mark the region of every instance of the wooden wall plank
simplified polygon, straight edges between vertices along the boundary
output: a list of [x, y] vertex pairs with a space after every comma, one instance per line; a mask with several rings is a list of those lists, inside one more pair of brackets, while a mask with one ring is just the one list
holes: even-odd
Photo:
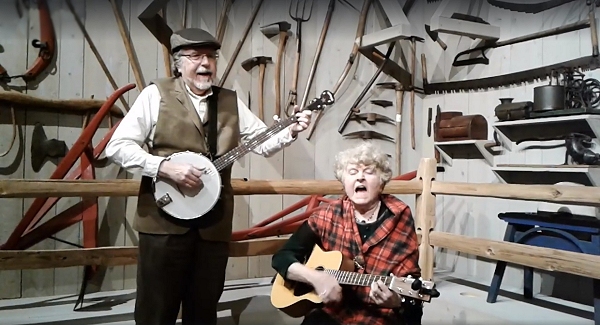
[[[57, 159], [48, 159], [37, 173], [32, 167], [32, 135], [36, 123], [41, 123], [48, 139], [58, 138], [59, 113], [46, 112], [26, 111], [24, 175], [25, 178], [41, 179], [49, 177], [56, 168]], [[22, 292], [23, 297], [31, 296], [50, 295], [54, 294], [54, 270], [39, 270], [23, 271], [22, 280], [23, 287]], [[48, 69], [39, 77], [37, 86], [30, 84], [29, 88], [36, 88], [26, 92], [31, 95], [48, 98], [58, 98], [60, 80], [57, 71], [58, 64], [56, 59]], [[39, 12], [36, 6], [32, 6], [29, 12], [30, 17], [29, 32], [29, 41], [40, 37], [40, 27]], [[57, 37], [61, 34], [61, 17], [60, 12], [61, 4], [59, 0], [47, 1]], [[55, 249], [55, 241], [51, 239], [46, 239], [30, 248], [35, 249]], [[28, 54], [28, 66], [34, 62], [38, 54], [36, 49], [30, 47]], [[51, 209], [39, 223], [43, 223], [55, 214], [55, 209]], [[25, 212], [29, 207], [33, 200], [27, 198], [24, 202]], [[57, 54], [61, 47], [61, 41], [59, 37], [57, 44]]]
[[[60, 40], [57, 62], [59, 79], [59, 85], [58, 98], [83, 98], [83, 78], [84, 72], [81, 68], [85, 59], [81, 54], [86, 46], [84, 37], [73, 15], [67, 6], [65, 0], [62, 0], [58, 18], [60, 19], [61, 29], [57, 36]], [[54, 278], [55, 284], [55, 294], [73, 294], [77, 293], [82, 281], [83, 267], [77, 267], [61, 270], [56, 268]], [[83, 116], [75, 115], [60, 115], [58, 123], [57, 139], [64, 141], [68, 148], [72, 147], [82, 131]], [[56, 237], [70, 243], [81, 245], [83, 241], [82, 233], [78, 223], [56, 234]], [[79, 202], [81, 198], [62, 198], [56, 204], [56, 213], [59, 213]], [[85, 2], [72, 2], [76, 13], [80, 18], [85, 16]], [[56, 241], [55, 249], [73, 248], [72, 245]], [[91, 57], [87, 59], [95, 59]]]
[[[31, 48], [28, 38], [29, 22], [30, 15], [25, 13], [20, 18], [15, 6], [7, 6], [6, 10], [0, 10], [0, 46], [4, 49], [0, 56], [0, 63], [7, 69], [9, 74], [17, 75], [25, 71], [28, 66], [27, 53]], [[17, 131], [17, 137], [12, 149], [4, 156], [0, 158], [0, 179], [18, 179], [24, 177], [24, 163], [26, 146], [24, 144], [26, 126], [26, 110], [15, 108]], [[0, 213], [5, 218], [0, 229], [0, 241], [5, 242], [24, 214], [24, 199], [0, 200]], [[21, 298], [21, 270], [14, 271], [0, 271], [0, 294], [0, 298]], [[3, 136], [0, 142], [0, 152], [4, 152], [9, 149], [10, 143], [13, 133], [12, 119], [10, 107], [2, 105], [0, 109], [0, 132]], [[14, 79], [7, 85], [0, 83], [4, 91], [26, 92], [24, 88], [25, 84], [22, 79]]]
[[[120, 86], [124, 85], [130, 81], [130, 70], [127, 55], [117, 26], [116, 19], [109, 2], [86, 1], [85, 25], [101, 56], [116, 82]], [[125, 202], [122, 198], [99, 198], [98, 246], [112, 246], [125, 244], [125, 222], [124, 218]], [[84, 55], [86, 59], [84, 63], [84, 97], [88, 98], [93, 96], [98, 99], [105, 99], [114, 91], [88, 46], [85, 50]], [[90, 290], [117, 290], [123, 288], [124, 266], [100, 268], [95, 278], [91, 281]], [[112, 179], [124, 177], [116, 165], [112, 164], [105, 167], [96, 168], [96, 179], [110, 178]], [[108, 128], [108, 120], [104, 119], [103, 123], [92, 139], [94, 146], [102, 139]], [[124, 17], [129, 17], [129, 7], [121, 1], [117, 1], [117, 5], [122, 11]], [[124, 99], [128, 99], [129, 94], [125, 94]]]
[[[445, 52], [426, 35], [421, 22], [430, 20], [434, 13], [449, 17], [454, 11], [477, 15], [494, 25], [501, 26], [501, 40], [579, 20], [586, 16], [587, 8], [580, 2], [565, 5], [537, 15], [512, 12], [487, 5], [469, 7], [468, 2], [443, 9], [444, 3], [416, 2], [407, 17], [425, 43], [417, 45], [416, 80], [421, 84], [420, 53], [426, 53], [429, 82], [490, 76], [557, 62], [591, 53], [590, 36], [587, 30], [488, 51], [490, 65], [459, 68], [451, 67], [455, 54], [476, 44], [478, 40], [452, 35], [440, 35], [449, 47]], [[268, 159], [251, 154], [234, 163], [233, 177], [259, 179], [333, 179], [332, 167], [335, 153], [362, 141], [343, 139], [337, 130], [343, 117], [376, 69], [373, 63], [359, 56], [349, 77], [336, 98], [336, 104], [324, 113], [310, 141], [302, 136], [290, 147]], [[51, 98], [83, 97], [105, 99], [113, 90], [88, 46], [84, 41], [63, 0], [50, 0], [60, 45], [56, 68], [29, 94]], [[416, 168], [421, 157], [433, 157], [433, 138], [427, 136], [427, 108], [440, 105], [442, 111], [460, 110], [467, 114], [483, 114], [491, 125], [495, 119], [493, 110], [500, 97], [513, 97], [517, 100], [532, 100], [533, 88], [544, 82], [490, 91], [422, 96], [415, 96], [416, 149], [410, 147], [409, 92], [404, 95], [402, 131], [402, 173]], [[497, 219], [497, 213], [509, 206], [513, 210], [536, 210], [539, 204], [486, 199], [437, 197], [438, 229], [468, 235], [499, 240], [506, 225]], [[225, 83], [245, 102], [250, 90], [252, 111], [258, 112], [258, 71], [245, 72], [239, 65], [243, 60], [254, 55], [276, 56], [278, 38], [266, 39], [259, 27], [281, 20], [288, 20], [295, 26], [288, 13], [290, 1], [266, 0]], [[0, 178], [47, 178], [56, 166], [56, 161], [47, 162], [41, 172], [35, 174], [31, 169], [30, 145], [33, 122], [43, 120], [48, 137], [65, 140], [70, 147], [80, 132], [80, 117], [64, 116], [51, 113], [18, 112], [25, 145], [0, 158]], [[92, 38], [119, 86], [136, 81], [109, 2], [88, 1], [74, 3]], [[338, 1], [335, 9], [309, 99], [334, 85], [345, 64], [355, 36], [359, 12]], [[80, 286], [81, 269], [33, 270], [20, 272], [1, 272], [0, 279], [3, 288], [0, 297], [30, 296], [72, 292]], [[38, 34], [38, 16], [34, 6], [25, 17], [19, 18], [12, 7], [0, 12], [0, 26], [11, 26], [10, 32], [0, 28], [0, 39], [5, 50], [0, 57], [0, 62], [15, 71], [25, 70], [38, 53], [29, 44]], [[146, 83], [166, 75], [162, 48], [136, 17], [151, 1], [118, 0]], [[135, 198], [100, 198], [100, 246], [136, 245], [137, 233], [131, 229], [131, 219], [135, 210]], [[305, 197], [301, 195], [236, 196], [234, 231], [247, 228]], [[303, 49], [298, 88], [298, 102], [302, 96], [329, 1], [315, 1], [311, 19], [303, 25]], [[250, 16], [254, 2], [234, 2], [230, 13], [218, 67], [218, 74], [223, 72]], [[456, 161], [436, 178], [443, 181], [498, 182], [484, 161]], [[204, 28], [214, 33], [223, 0], [189, 1], [188, 26]], [[438, 254], [437, 264], [486, 281], [490, 279], [493, 265], [470, 257], [457, 257], [452, 254]], [[135, 287], [135, 265], [112, 267], [102, 270], [93, 283], [95, 290], [109, 290]], [[270, 256], [255, 258], [237, 257], [230, 260], [226, 278], [233, 279], [271, 275]], [[496, 163], [559, 163], [564, 149], [518, 151], [494, 158]], [[4, 241], [33, 199], [4, 199], [0, 213], [5, 214], [0, 232], [0, 240]], [[286, 50], [281, 98], [284, 105], [292, 80], [296, 37], [292, 34]], [[369, 99], [396, 100], [393, 91], [372, 88], [359, 107], [393, 117], [393, 107], [381, 109], [370, 104]], [[397, 21], [399, 17], [379, 12], [373, 6], [368, 15], [366, 34], [389, 27], [389, 21]], [[266, 123], [270, 124], [274, 103], [274, 64], [267, 67], [265, 86]], [[97, 170], [98, 178], [107, 179], [140, 177], [110, 164]], [[179, 28], [183, 0], [171, 0], [167, 10], [168, 23], [175, 29]], [[400, 41], [392, 57], [403, 67], [408, 68], [411, 54], [408, 41]], [[380, 123], [371, 127], [350, 123], [345, 132], [374, 127], [383, 133], [393, 136], [394, 126]], [[11, 134], [9, 110], [0, 107], [0, 135]], [[513, 268], [507, 274], [506, 286], [521, 287], [522, 272]], [[80, 242], [81, 225], [57, 234], [60, 238]], [[66, 246], [47, 239], [35, 248], [62, 248]], [[394, 154], [394, 144], [375, 139], [386, 152]], [[93, 140], [97, 143], [109, 128], [106, 120]], [[61, 211], [78, 199], [62, 199], [56, 210]], [[141, 89], [135, 89], [124, 96], [131, 105]], [[349, 0], [357, 9], [362, 7], [362, 0]], [[400, 196], [413, 207], [413, 196]], [[383, 74], [377, 82], [393, 80]], [[0, 151], [6, 144], [0, 140]], [[597, 71], [586, 74], [593, 78]]]

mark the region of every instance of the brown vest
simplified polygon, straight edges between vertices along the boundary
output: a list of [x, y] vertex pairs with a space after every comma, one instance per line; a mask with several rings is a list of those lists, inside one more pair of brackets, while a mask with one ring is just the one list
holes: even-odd
[[[203, 125], [191, 101], [181, 78], [163, 78], [151, 82], [158, 87], [161, 97], [158, 120], [156, 124], [153, 145], [149, 150], [151, 154], [165, 157], [177, 152], [188, 150], [208, 155], [208, 147], [205, 136], [208, 132], [208, 109], [211, 101], [217, 100], [217, 156], [220, 156], [238, 146], [240, 137], [239, 122], [236, 92], [213, 86], [213, 95], [208, 98], [207, 112]], [[133, 228], [138, 232], [157, 234], [183, 234], [193, 228], [193, 224], [182, 222], [171, 217], [156, 205], [153, 194], [151, 178], [143, 176], [141, 182], [136, 214], [133, 221]], [[232, 165], [221, 170], [222, 187], [220, 201], [209, 214], [218, 214], [221, 220], [213, 226], [198, 229], [203, 239], [216, 241], [229, 241], [231, 237], [234, 199], [233, 190], [230, 183]]]

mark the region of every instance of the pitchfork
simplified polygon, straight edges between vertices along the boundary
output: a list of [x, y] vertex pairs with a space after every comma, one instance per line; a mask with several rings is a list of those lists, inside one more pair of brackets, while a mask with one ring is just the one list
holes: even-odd
[[[301, 51], [301, 37], [302, 23], [307, 21], [311, 18], [314, 0], [310, 0], [310, 6], [307, 12], [306, 8], [306, 0], [292, 0], [289, 9], [289, 15], [296, 23], [296, 38], [297, 46], [292, 86], [289, 92], [289, 96], [285, 113], [289, 116], [291, 116], [290, 109], [292, 109], [292, 115], [294, 105], [296, 105], [297, 89], [299, 71], [299, 67]], [[295, 11], [293, 11], [294, 2], [296, 2]], [[300, 8], [300, 2], [304, 3]]]

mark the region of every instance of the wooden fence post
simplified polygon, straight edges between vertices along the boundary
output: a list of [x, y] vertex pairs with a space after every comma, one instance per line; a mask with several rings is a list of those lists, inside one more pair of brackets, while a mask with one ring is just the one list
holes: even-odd
[[436, 160], [432, 158], [422, 158], [417, 171], [417, 179], [423, 182], [421, 194], [417, 194], [416, 199], [415, 225], [417, 234], [419, 241], [419, 263], [421, 270], [423, 280], [433, 281], [434, 250], [430, 243], [429, 233], [434, 229], [436, 221], [436, 215], [435, 208], [436, 208], [435, 195], [431, 191], [431, 187], [432, 183], [435, 179], [437, 171], [437, 167]]

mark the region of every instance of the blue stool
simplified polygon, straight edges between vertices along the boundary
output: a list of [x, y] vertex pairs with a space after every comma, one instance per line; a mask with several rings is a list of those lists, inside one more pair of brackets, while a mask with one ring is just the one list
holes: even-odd
[[[595, 255], [600, 255], [600, 220], [593, 217], [560, 213], [549, 213], [545, 212], [531, 213], [523, 213], [513, 212], [511, 213], [501, 213], [497, 216], [508, 223], [505, 233], [504, 241], [540, 247], [550, 248]], [[492, 304], [496, 301], [507, 263], [503, 261], [498, 261], [495, 270], [492, 282], [488, 291], [487, 302]], [[533, 299], [533, 268], [524, 266], [524, 298]], [[593, 279], [594, 291], [594, 320], [596, 325], [600, 325], [600, 280]]]

